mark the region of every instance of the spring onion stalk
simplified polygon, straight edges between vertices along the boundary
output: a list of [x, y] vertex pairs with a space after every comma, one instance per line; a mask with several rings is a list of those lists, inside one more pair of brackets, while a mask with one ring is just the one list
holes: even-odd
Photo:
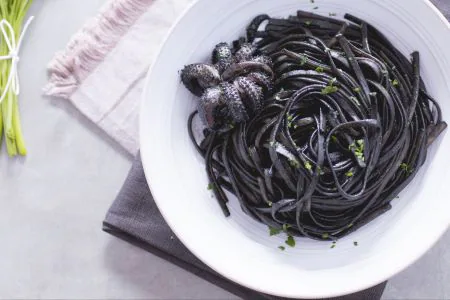
[[[7, 151], [10, 157], [20, 155], [25, 156], [27, 152], [25, 146], [20, 121], [18, 102], [19, 86], [17, 72], [18, 53], [23, 36], [22, 28], [25, 17], [33, 0], [0, 0], [0, 98], [0, 146], [3, 139], [5, 140]], [[26, 27], [30, 24], [28, 21]]]

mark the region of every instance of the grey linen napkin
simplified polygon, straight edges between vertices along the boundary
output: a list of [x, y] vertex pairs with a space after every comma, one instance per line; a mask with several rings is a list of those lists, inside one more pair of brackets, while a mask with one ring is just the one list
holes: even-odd
[[[123, 187], [107, 214], [103, 226], [103, 230], [115, 236], [131, 243], [185, 269], [198, 276], [244, 299], [283, 299], [254, 291], [239, 285], [223, 277], [211, 269], [194, 256], [176, 237], [161, 215], [151, 194], [145, 178], [140, 156], [138, 154]], [[332, 298], [342, 300], [380, 299], [385, 287], [386, 283], [382, 283], [376, 287], [344, 297]]]
[[[148, 187], [139, 154], [135, 160], [131, 170], [121, 191], [108, 212], [103, 223], [103, 230], [115, 236], [153, 253], [216, 285], [221, 287], [238, 296], [245, 299], [281, 299], [270, 295], [262, 294], [239, 285], [226, 279], [205, 265], [198, 259], [178, 240], [164, 220], [155, 203]], [[385, 282], [370, 289], [346, 296], [332, 299], [339, 300], [370, 300], [380, 299], [386, 284]], [[450, 0], [431, 0], [449, 20], [450, 17]]]

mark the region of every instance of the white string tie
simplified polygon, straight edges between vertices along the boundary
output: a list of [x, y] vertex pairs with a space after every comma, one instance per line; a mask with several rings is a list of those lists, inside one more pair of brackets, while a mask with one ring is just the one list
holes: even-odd
[[24, 25], [23, 29], [19, 37], [18, 43], [16, 44], [15, 32], [12, 25], [8, 21], [4, 19], [0, 21], [0, 45], [3, 41], [6, 45], [8, 50], [8, 55], [4, 56], [0, 56], [0, 61], [9, 60], [11, 61], [11, 66], [9, 75], [7, 81], [6, 85], [0, 97], [0, 104], [5, 99], [10, 89], [17, 97], [20, 93], [20, 87], [18, 69], [18, 64], [20, 60], [19, 55], [23, 39], [34, 17], [30, 17]]

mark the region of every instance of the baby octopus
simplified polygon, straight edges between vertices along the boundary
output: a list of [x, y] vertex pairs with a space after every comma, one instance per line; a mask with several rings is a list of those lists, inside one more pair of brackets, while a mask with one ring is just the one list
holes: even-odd
[[248, 43], [243, 43], [236, 52], [226, 43], [219, 43], [214, 49], [212, 55], [212, 64], [198, 63], [185, 66], [181, 73], [181, 80], [188, 90], [200, 98], [198, 104], [198, 110], [200, 118], [207, 127], [213, 130], [221, 130], [230, 124], [244, 122], [261, 110], [264, 105], [264, 100], [272, 88], [274, 74], [272, 70], [272, 62], [269, 57], [255, 55], [256, 48]]

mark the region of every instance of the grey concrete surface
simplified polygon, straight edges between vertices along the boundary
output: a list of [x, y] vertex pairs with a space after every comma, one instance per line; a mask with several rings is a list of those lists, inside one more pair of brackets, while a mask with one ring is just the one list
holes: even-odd
[[[235, 297], [167, 262], [105, 234], [101, 230], [101, 223], [108, 207], [120, 188], [132, 161], [106, 137], [63, 100], [49, 99], [41, 96], [41, 89], [46, 81], [45, 67], [55, 51], [63, 48], [71, 36], [89, 16], [93, 16], [105, 0], [35, 0], [31, 12], [37, 17], [24, 44], [20, 68], [22, 92], [20, 99], [24, 131], [29, 154], [25, 159], [7, 159], [4, 148], [0, 156], [0, 299], [231, 299]], [[450, 233], [447, 233], [436, 246], [417, 263], [391, 280], [383, 299], [450, 299]]]

